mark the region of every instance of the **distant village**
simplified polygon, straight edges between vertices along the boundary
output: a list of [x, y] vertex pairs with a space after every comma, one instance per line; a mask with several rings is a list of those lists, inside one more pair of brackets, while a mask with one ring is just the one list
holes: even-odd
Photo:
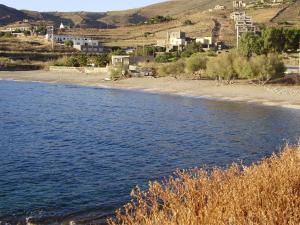
[[[70, 26], [61, 22], [60, 26], [56, 27], [53, 25], [42, 25], [37, 23], [33, 23], [26, 19], [15, 24], [5, 27], [0, 31], [5, 32], [10, 32], [17, 36], [28, 35], [44, 37], [51, 44], [53, 49], [57, 44], [61, 45], [65, 45], [73, 48], [80, 52], [85, 53], [92, 54], [107, 53], [112, 51], [112, 49], [102, 45], [101, 41], [88, 36], [74, 35], [67, 34], [63, 31], [69, 30]], [[160, 54], [163, 52], [168, 53], [170, 52], [183, 51], [189, 43], [197, 43], [205, 51], [212, 49], [212, 48], [218, 51], [222, 51], [228, 47], [221, 39], [220, 41], [213, 28], [210, 35], [206, 36], [190, 37], [184, 32], [180, 30], [171, 30], [166, 32], [164, 39], [158, 39], [156, 44], [151, 46], [156, 47], [161, 50], [153, 54], [152, 56], [142, 57], [133, 56], [137, 46], [132, 46], [122, 49], [127, 54], [114, 56], [111, 58], [112, 65], [120, 63], [125, 64], [130, 64], [142, 61], [153, 61], [155, 54]], [[236, 34], [236, 44], [238, 48], [239, 39], [243, 33], [250, 32], [254, 33], [258, 31], [258, 29], [254, 24], [252, 18], [245, 13], [244, 9], [251, 7], [253, 3], [247, 4], [243, 1], [233, 1], [232, 3], [233, 11], [228, 19], [234, 21], [234, 27]], [[222, 5], [217, 5], [213, 8], [208, 10], [209, 12], [222, 10], [226, 10], [226, 6]], [[267, 4], [280, 4], [283, 0], [273, 0]], [[265, 4], [264, 0], [259, 1], [263, 4]]]

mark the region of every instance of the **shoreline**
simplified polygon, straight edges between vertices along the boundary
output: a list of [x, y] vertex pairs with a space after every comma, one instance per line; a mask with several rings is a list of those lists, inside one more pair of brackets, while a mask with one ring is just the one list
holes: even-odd
[[156, 94], [167, 94], [186, 97], [208, 99], [220, 101], [241, 102], [264, 105], [265, 106], [273, 106], [300, 110], [300, 86], [287, 86], [271, 85], [261, 86], [238, 81], [236, 84], [228, 85], [222, 85], [218, 84], [214, 81], [208, 80], [178, 80], [171, 77], [155, 78], [151, 77], [133, 78], [117, 81], [104, 81], [105, 74], [100, 75], [76, 73], [64, 73], [44, 71], [28, 71], [6, 72], [0, 71], [0, 80], [7, 80], [23, 82], [35, 82], [57, 84], [75, 85], [99, 88], [114, 89], [139, 91]]

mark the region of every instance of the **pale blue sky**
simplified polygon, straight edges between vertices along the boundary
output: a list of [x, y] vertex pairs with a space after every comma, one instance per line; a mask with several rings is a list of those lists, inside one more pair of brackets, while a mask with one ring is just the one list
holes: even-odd
[[163, 0], [0, 0], [0, 4], [3, 4], [15, 8], [20, 9], [24, 9], [42, 11], [83, 11], [102, 12], [116, 10], [128, 9], [133, 8], [144, 6], [165, 1]]

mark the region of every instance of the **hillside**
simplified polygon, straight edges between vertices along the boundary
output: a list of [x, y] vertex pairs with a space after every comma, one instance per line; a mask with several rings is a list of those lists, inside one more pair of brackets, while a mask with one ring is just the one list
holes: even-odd
[[[9, 24], [28, 19], [33, 22], [45, 22], [57, 25], [58, 27], [61, 22], [74, 28], [95, 28], [99, 29], [104, 28], [113, 28], [134, 25], [146, 21], [147, 19], [157, 15], [162, 15], [166, 16], [169, 15], [175, 18], [180, 18], [184, 16], [200, 13], [209, 9], [210, 9], [219, 4], [225, 5], [230, 10], [232, 10], [232, 0], [174, 0], [155, 4], [140, 8], [120, 11], [100, 12], [40, 12], [25, 10], [17, 10], [0, 4], [0, 26], [5, 26]], [[253, 13], [260, 21], [261, 17], [263, 23], [271, 21], [276, 24], [290, 22], [297, 24], [300, 20], [300, 1], [296, 0], [294, 4], [286, 5], [286, 8], [278, 13], [279, 10], [270, 8], [255, 9]], [[250, 0], [246, 0], [245, 2], [250, 2]]]
[[137, 24], [145, 21], [149, 18], [158, 15], [168, 15], [176, 17], [178, 16], [196, 12], [200, 12], [213, 7], [218, 4], [221, 4], [231, 6], [232, 2], [231, 0], [176, 0], [174, 1], [168, 1], [140, 8], [121, 11], [101, 12], [37, 12], [25, 10], [20, 11], [0, 4], [0, 26], [4, 26], [25, 19], [29, 19], [35, 22], [40, 21], [50, 22], [58, 25], [62, 22], [67, 25], [79, 28], [85, 27], [86, 28], [101, 28], [125, 26]]
[[24, 19], [24, 18], [33, 19], [24, 12], [20, 11], [13, 8], [8, 7], [4, 5], [0, 4], [0, 25], [5, 25], [16, 22], [16, 21], [20, 21]]

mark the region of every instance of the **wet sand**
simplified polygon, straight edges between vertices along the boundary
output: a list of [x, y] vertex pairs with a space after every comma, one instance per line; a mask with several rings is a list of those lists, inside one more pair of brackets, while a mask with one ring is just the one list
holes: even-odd
[[229, 85], [220, 84], [215, 81], [199, 80], [178, 80], [172, 77], [156, 78], [151, 77], [137, 78], [133, 78], [117, 81], [104, 81], [105, 74], [100, 75], [77, 73], [64, 73], [44, 71], [21, 71], [19, 72], [0, 72], [0, 79], [6, 80], [29, 81], [52, 83], [73, 84], [78, 85], [108, 88], [127, 89], [131, 89], [154, 93], [164, 93], [180, 95], [193, 97], [210, 98], [228, 101], [236, 101], [263, 104], [269, 106], [278, 106], [296, 109], [300, 109], [300, 86], [286, 86], [270, 85], [260, 86], [253, 84], [249, 84], [244, 81]]

